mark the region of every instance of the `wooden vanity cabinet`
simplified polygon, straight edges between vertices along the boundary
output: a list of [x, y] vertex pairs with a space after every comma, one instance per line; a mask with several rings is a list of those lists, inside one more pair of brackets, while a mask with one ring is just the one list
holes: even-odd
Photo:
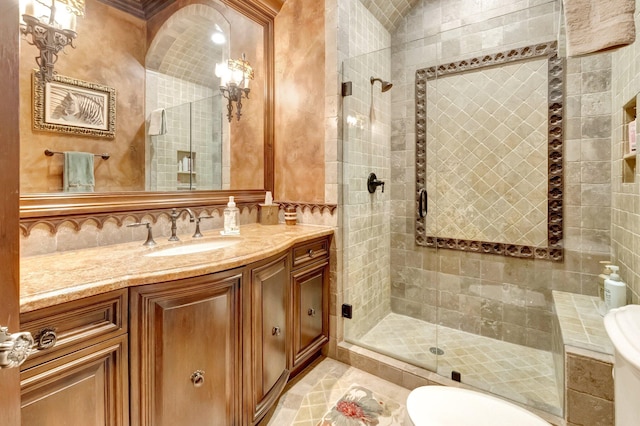
[[21, 367], [21, 416], [23, 426], [66, 425], [100, 426], [109, 425], [129, 425], [127, 310], [127, 290], [120, 290], [21, 314], [21, 328], [32, 333], [36, 341], [36, 346], [27, 360]]
[[21, 368], [22, 424], [28, 426], [55, 425], [114, 426], [235, 425], [256, 425], [275, 404], [290, 377], [299, 372], [317, 355], [328, 340], [329, 247], [332, 237], [328, 236], [297, 245], [274, 256], [239, 268], [207, 275], [128, 288], [87, 298], [20, 315], [22, 328], [32, 333], [40, 345]]
[[241, 416], [241, 286], [243, 282], [242, 268], [193, 278], [130, 288], [131, 391], [132, 395], [131, 414], [132, 424], [146, 426], [203, 425], [237, 425]]
[[293, 250], [293, 269], [291, 275], [292, 294], [291, 313], [293, 325], [292, 340], [292, 349], [290, 359], [290, 369], [295, 376], [314, 356], [318, 354], [329, 338], [329, 259], [330, 237], [326, 237], [296, 246]]
[[247, 272], [252, 286], [247, 296], [250, 300], [246, 300], [244, 318], [248, 319], [246, 326], [246, 335], [251, 337], [245, 348], [245, 360], [253, 360], [245, 363], [245, 400], [248, 404], [247, 409], [249, 424], [257, 424], [267, 412], [280, 395], [289, 377], [287, 356], [289, 343], [288, 339], [290, 327], [288, 323], [289, 288], [290, 254], [288, 253], [251, 265]]

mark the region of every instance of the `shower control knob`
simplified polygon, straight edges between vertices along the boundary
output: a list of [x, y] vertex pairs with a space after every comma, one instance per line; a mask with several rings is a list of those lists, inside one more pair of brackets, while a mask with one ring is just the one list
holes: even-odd
[[376, 174], [371, 172], [367, 180], [367, 188], [369, 193], [374, 194], [378, 186], [382, 186], [382, 193], [384, 193], [384, 185], [385, 185], [384, 181], [378, 180]]

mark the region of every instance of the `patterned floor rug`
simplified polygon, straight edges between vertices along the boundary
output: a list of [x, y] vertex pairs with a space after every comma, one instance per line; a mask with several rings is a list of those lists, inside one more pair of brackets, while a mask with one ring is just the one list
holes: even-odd
[[401, 413], [401, 409], [400, 405], [392, 401], [387, 402], [375, 395], [370, 390], [358, 385], [352, 385], [348, 390], [323, 417], [317, 426], [387, 426], [400, 424], [398, 418]]

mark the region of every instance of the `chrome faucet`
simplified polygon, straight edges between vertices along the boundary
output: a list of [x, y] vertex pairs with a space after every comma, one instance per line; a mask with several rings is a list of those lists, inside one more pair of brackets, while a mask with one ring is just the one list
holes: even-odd
[[196, 222], [196, 228], [197, 232], [194, 235], [194, 237], [200, 237], [203, 235], [199, 233], [199, 222], [193, 212], [190, 208], [184, 208], [179, 211], [175, 208], [173, 208], [170, 215], [171, 223], [171, 235], [168, 241], [180, 241], [176, 234], [177, 230], [177, 226], [176, 222], [179, 217], [186, 211], [189, 215], [191, 223]]

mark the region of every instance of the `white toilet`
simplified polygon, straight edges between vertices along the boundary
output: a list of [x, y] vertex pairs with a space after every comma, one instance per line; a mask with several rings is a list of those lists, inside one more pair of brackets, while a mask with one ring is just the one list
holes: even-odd
[[516, 405], [494, 397], [477, 392], [455, 387], [439, 386], [425, 386], [414, 389], [407, 398], [407, 412], [410, 420], [405, 424], [415, 426], [549, 426], [549, 423], [530, 412]]
[[640, 305], [628, 305], [620, 308], [611, 310], [604, 318], [605, 328], [614, 346], [614, 395], [615, 425], [620, 426], [637, 425], [640, 418], [640, 369]]

